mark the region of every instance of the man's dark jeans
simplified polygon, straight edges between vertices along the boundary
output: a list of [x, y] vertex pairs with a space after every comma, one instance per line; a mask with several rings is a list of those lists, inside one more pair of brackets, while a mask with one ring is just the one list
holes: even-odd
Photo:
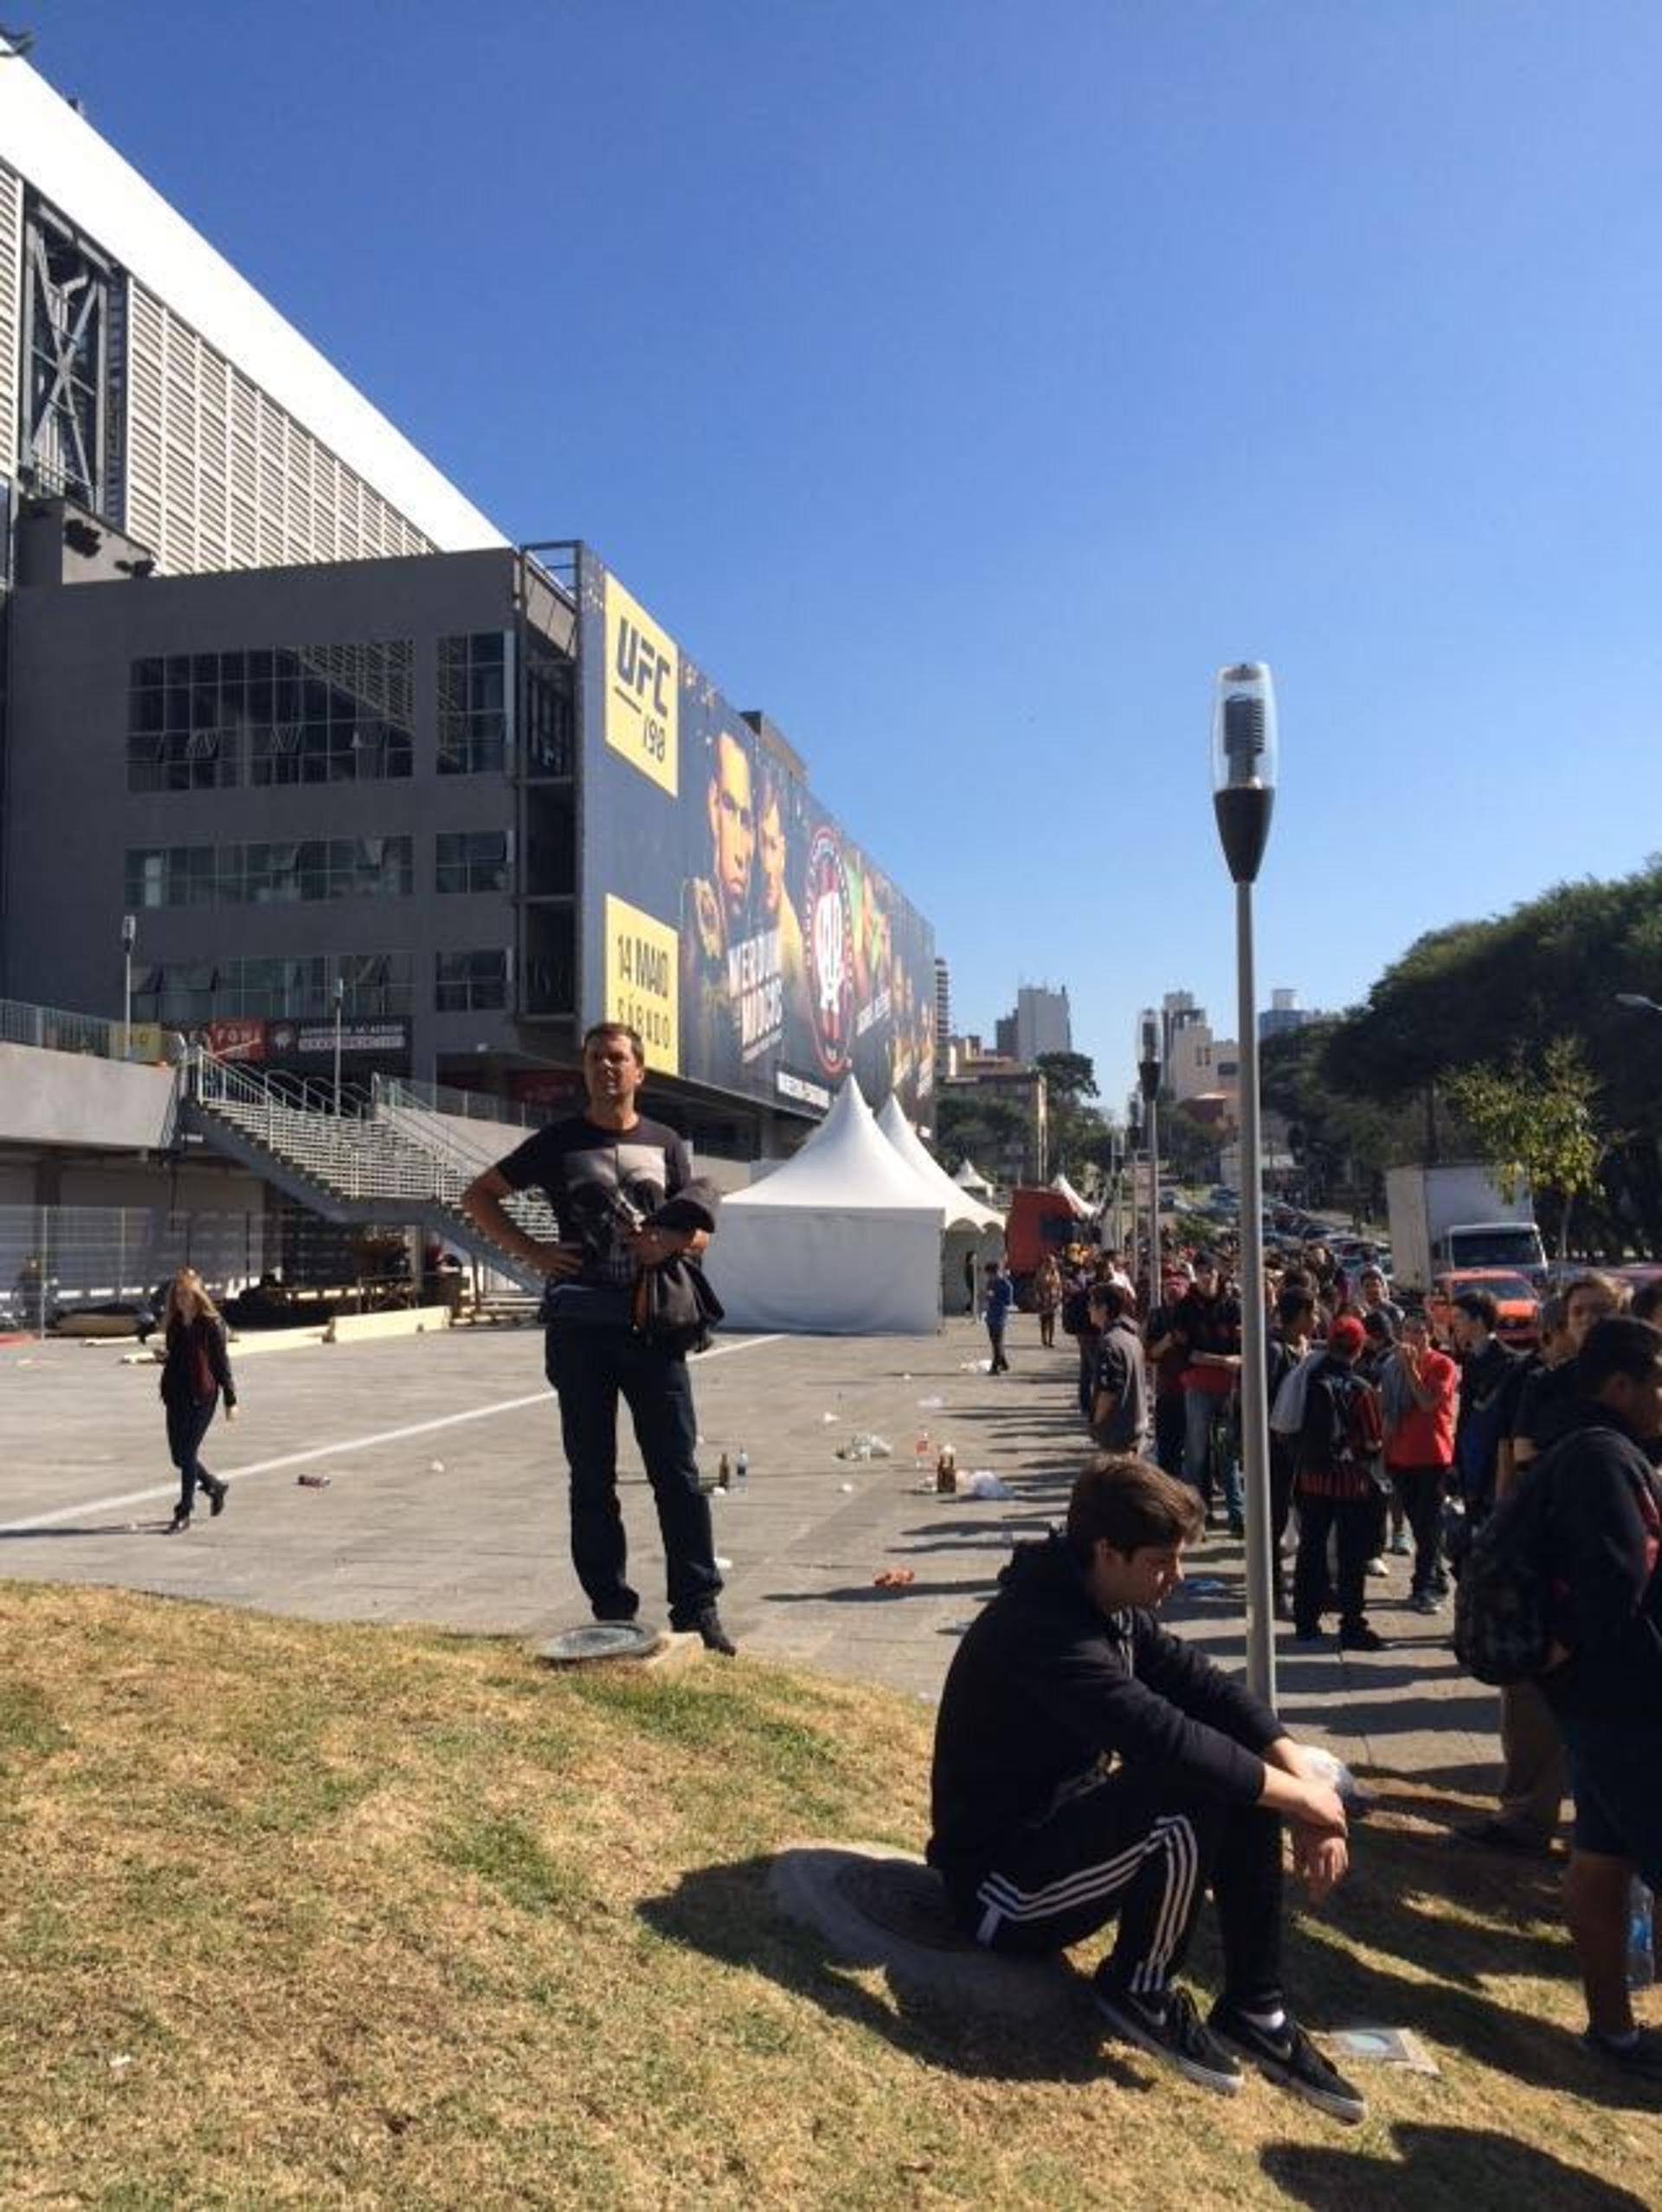
[[1366, 1562], [1371, 1557], [1375, 1495], [1372, 1489], [1356, 1497], [1340, 1499], [1301, 1491], [1297, 1497], [1301, 1532], [1295, 1567], [1293, 1604], [1296, 1629], [1300, 1635], [1314, 1635], [1319, 1629], [1327, 1577], [1328, 1538], [1330, 1531], [1337, 1534], [1337, 1582], [1342, 1636], [1364, 1626]]
[[711, 1508], [699, 1487], [696, 1460], [697, 1424], [686, 1360], [653, 1347], [628, 1326], [564, 1326], [546, 1330], [546, 1373], [558, 1396], [564, 1445], [570, 1472], [571, 1546], [575, 1569], [597, 1617], [633, 1618], [640, 1600], [625, 1579], [627, 1542], [616, 1490], [617, 1411], [620, 1395], [627, 1404], [654, 1497], [665, 1553], [671, 1626], [692, 1629], [700, 1611], [713, 1603], [724, 1585], [715, 1565]]

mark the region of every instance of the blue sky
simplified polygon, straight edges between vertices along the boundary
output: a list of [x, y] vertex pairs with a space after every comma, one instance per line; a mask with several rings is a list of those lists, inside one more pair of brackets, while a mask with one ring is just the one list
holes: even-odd
[[1021, 980], [1068, 984], [1077, 1043], [1123, 1094], [1139, 1005], [1189, 987], [1233, 1030], [1233, 903], [1210, 816], [1206, 744], [1213, 672], [1236, 657], [1269, 660], [1280, 700], [1282, 788], [1258, 903], [1259, 981], [1341, 1006], [1425, 928], [1505, 908], [1561, 878], [1627, 871], [1662, 844], [1653, 791], [1662, 668], [1658, 80], [1662, 10], [1645, 0], [308, 0], [275, 10], [217, 0], [56, 0], [33, 11], [35, 66], [512, 536], [587, 537], [738, 703], [764, 707], [808, 759], [815, 788], [931, 919], [952, 968], [958, 1024], [989, 1031]]

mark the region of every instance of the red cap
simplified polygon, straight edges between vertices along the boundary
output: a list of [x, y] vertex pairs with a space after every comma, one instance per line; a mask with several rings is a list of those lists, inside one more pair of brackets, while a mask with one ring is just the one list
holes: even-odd
[[1343, 1315], [1334, 1321], [1329, 1331], [1327, 1341], [1330, 1349], [1352, 1353], [1359, 1351], [1366, 1341], [1366, 1332], [1362, 1321], [1352, 1315]]

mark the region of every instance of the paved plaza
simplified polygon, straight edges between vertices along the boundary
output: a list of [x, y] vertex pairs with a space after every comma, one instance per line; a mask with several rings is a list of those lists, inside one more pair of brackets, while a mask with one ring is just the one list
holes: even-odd
[[[460, 1331], [353, 1346], [233, 1350], [242, 1403], [236, 1424], [215, 1424], [206, 1463], [235, 1483], [228, 1512], [176, 1539], [162, 1534], [177, 1490], [165, 1453], [155, 1366], [123, 1364], [132, 1345], [12, 1342], [0, 1347], [0, 1575], [109, 1585], [310, 1618], [431, 1624], [456, 1630], [541, 1636], [587, 1617], [569, 1561], [556, 1409], [542, 1378], [540, 1333], [523, 1328]], [[716, 1501], [717, 1547], [729, 1566], [723, 1614], [747, 1654], [875, 1681], [932, 1701], [960, 1634], [989, 1595], [1011, 1542], [1059, 1517], [1083, 1446], [1072, 1400], [1073, 1344], [1044, 1352], [1030, 1316], [1012, 1331], [1012, 1373], [984, 1373], [985, 1335], [962, 1318], [931, 1339], [725, 1337], [694, 1366], [705, 1465], [748, 1451], [749, 1492]], [[1390, 1581], [1370, 1585], [1370, 1612], [1391, 1646], [1375, 1656], [1279, 1647], [1279, 1705], [1286, 1720], [1357, 1765], [1483, 1787], [1493, 1776], [1497, 1699], [1459, 1673], [1446, 1643], [1449, 1624], [1408, 1611], [1408, 1560], [1393, 1559]], [[1169, 1620], [1227, 1667], [1241, 1664], [1242, 1567], [1239, 1546], [1220, 1539], [1198, 1547]], [[626, 1422], [621, 1489], [645, 1617], [662, 1617], [662, 1568], [650, 1495]], [[1015, 1495], [987, 1501], [924, 1494], [939, 1442], [952, 1442], [961, 1470], [991, 1470]], [[847, 1463], [834, 1455], [859, 1431], [886, 1438], [892, 1457]], [[898, 1591], [876, 1587], [876, 1575], [899, 1567], [915, 1579]], [[926, 1429], [927, 1467], [914, 1456]]]

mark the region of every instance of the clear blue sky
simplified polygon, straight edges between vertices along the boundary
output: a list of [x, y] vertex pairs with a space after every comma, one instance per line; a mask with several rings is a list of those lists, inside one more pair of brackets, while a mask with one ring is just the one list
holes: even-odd
[[738, 703], [764, 706], [808, 760], [814, 787], [934, 923], [962, 1026], [989, 1031], [1022, 979], [1068, 984], [1077, 1038], [1117, 1097], [1129, 1081], [1136, 1008], [1187, 986], [1234, 1030], [1233, 905], [1210, 816], [1206, 751], [1212, 673], [1227, 659], [1268, 659], [1280, 698], [1283, 786], [1259, 900], [1259, 981], [1341, 1006], [1425, 928], [1508, 907], [1562, 878], [1626, 871], [1662, 843], [1656, 793], [1662, 648], [1660, 9], [1651, 0], [327, 0], [259, 9], [235, 0], [17, 0], [39, 69], [512, 536], [586, 537]]

